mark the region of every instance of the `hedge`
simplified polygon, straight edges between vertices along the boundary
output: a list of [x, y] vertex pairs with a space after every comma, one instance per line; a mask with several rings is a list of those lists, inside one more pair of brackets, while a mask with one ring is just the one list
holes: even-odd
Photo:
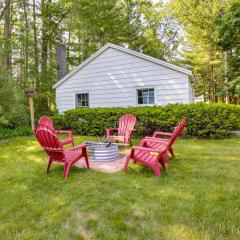
[[164, 106], [144, 107], [114, 108], [86, 108], [70, 110], [66, 111], [64, 114], [55, 116], [53, 119], [57, 128], [64, 129], [71, 129], [77, 134], [83, 135], [102, 136], [105, 134], [105, 129], [111, 127], [115, 127], [120, 116], [129, 113], [134, 114], [137, 118], [137, 123], [136, 130], [137, 135], [143, 136], [152, 134], [155, 130], [170, 131], [185, 115], [188, 119], [188, 121], [186, 134], [191, 136], [202, 137], [208, 137], [221, 138], [227, 135], [230, 130], [240, 130], [240, 106], [238, 105], [196, 103], [194, 104], [176, 104]]

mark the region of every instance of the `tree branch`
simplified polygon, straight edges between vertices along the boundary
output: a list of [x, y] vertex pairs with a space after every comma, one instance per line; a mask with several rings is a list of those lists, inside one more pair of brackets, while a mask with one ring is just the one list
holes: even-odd
[[3, 9], [0, 15], [0, 21], [1, 21], [6, 10], [9, 6], [10, 4], [10, 0], [8, 3]]

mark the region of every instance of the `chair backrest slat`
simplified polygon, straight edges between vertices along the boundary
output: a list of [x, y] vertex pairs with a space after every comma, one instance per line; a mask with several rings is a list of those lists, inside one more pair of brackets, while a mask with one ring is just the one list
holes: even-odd
[[54, 121], [50, 120], [52, 119], [46, 116], [42, 116], [42, 118], [41, 116], [38, 122], [38, 124], [44, 125], [50, 128], [54, 129], [53, 122]]
[[57, 134], [54, 129], [51, 128], [46, 126], [47, 125], [38, 124], [38, 125], [34, 131], [37, 139], [40, 144], [45, 151], [49, 156], [51, 159], [56, 161], [63, 162], [65, 161], [65, 158], [63, 146], [59, 140]]
[[187, 123], [187, 119], [185, 116], [179, 124], [178, 124], [173, 133], [171, 137], [168, 142], [167, 147], [170, 148], [177, 138], [181, 136], [183, 133], [185, 127]]
[[119, 118], [119, 122], [118, 135], [120, 136], [124, 136], [128, 130], [133, 129], [134, 129], [136, 122], [136, 118], [135, 116], [130, 114], [125, 114], [127, 115], [124, 115]]

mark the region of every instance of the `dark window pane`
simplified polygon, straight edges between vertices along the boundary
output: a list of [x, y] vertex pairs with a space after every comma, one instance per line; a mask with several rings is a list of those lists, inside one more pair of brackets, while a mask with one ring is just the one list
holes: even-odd
[[138, 90], [138, 97], [142, 97], [142, 90]]
[[76, 97], [76, 108], [87, 107], [89, 106], [89, 94], [87, 93], [83, 93], [81, 94], [77, 94]]
[[138, 104], [143, 104], [143, 99], [142, 98], [138, 98]]
[[152, 89], [143, 89], [137, 90], [138, 104], [154, 104], [154, 89], [150, 88]]

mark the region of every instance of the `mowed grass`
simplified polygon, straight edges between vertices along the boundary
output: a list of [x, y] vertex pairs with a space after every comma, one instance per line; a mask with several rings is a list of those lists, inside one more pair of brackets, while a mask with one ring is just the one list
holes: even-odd
[[[0, 239], [45, 239], [115, 239], [128, 239], [132, 240], [137, 239], [188, 239], [192, 240], [205, 239], [240, 239], [240, 138], [234, 138], [223, 140], [180, 140], [175, 145], [176, 158], [172, 160], [161, 178], [156, 178], [151, 170], [136, 164], [131, 164], [128, 173], [122, 172], [111, 174], [73, 167], [70, 171], [68, 180], [63, 180], [63, 166], [54, 164], [48, 176], [46, 173], [47, 157], [40, 148], [34, 137], [19, 137], [0, 143], [1, 154], [0, 161]], [[87, 137], [80, 137], [76, 139], [78, 143], [95, 138]], [[135, 144], [139, 143], [136, 139]]]

